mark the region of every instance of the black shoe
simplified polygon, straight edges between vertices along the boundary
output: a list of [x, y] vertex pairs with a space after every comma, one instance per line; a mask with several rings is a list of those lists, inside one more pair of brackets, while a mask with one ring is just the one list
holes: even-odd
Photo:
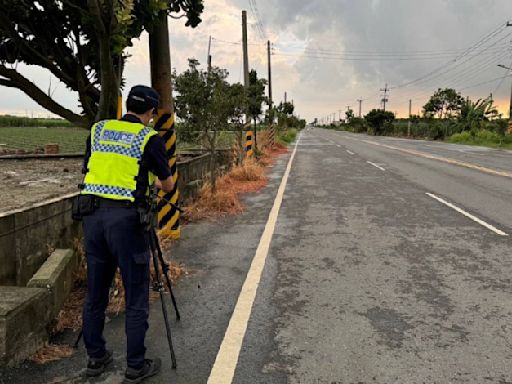
[[135, 384], [140, 383], [144, 380], [159, 373], [161, 369], [161, 359], [156, 358], [153, 360], [145, 359], [144, 364], [142, 368], [138, 370], [128, 367], [125, 373], [125, 377], [122, 384]]
[[105, 370], [108, 365], [113, 361], [113, 353], [111, 350], [107, 350], [102, 358], [89, 358], [87, 367], [86, 372], [87, 377], [93, 377], [101, 375]]

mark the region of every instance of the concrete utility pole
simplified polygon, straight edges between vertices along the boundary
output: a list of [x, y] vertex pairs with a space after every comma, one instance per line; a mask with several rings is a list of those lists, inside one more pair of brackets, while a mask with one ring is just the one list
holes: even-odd
[[411, 135], [411, 126], [412, 108], [412, 101], [410, 98], [409, 103], [409, 112], [408, 129], [408, 137], [412, 136]]
[[[171, 175], [175, 185], [172, 191], [168, 193], [160, 192], [160, 196], [164, 197], [163, 201], [167, 200], [177, 205], [179, 194], [177, 182], [178, 176], [176, 162], [177, 162], [176, 149], [176, 134], [174, 128], [174, 104], [172, 94], [171, 59], [170, 54], [168, 22], [168, 17], [166, 12], [161, 12], [155, 24], [149, 34], [151, 80], [152, 86], [160, 95], [160, 102], [156, 124], [161, 131], [160, 134], [164, 139], [171, 169]], [[161, 232], [170, 237], [175, 239], [180, 238], [179, 211], [170, 204], [163, 204], [159, 201], [158, 206], [158, 219]]]
[[268, 67], [268, 87], [269, 109], [269, 123], [273, 125], [273, 108], [272, 89], [272, 85], [271, 64], [271, 45], [270, 41], [267, 41], [267, 45]]
[[284, 103], [287, 103], [287, 93], [285, 90], [284, 97]]
[[249, 87], [249, 68], [248, 49], [248, 45], [247, 22], [247, 13], [244, 9], [242, 12], [242, 31], [243, 49], [243, 53], [244, 75], [244, 85], [246, 89]]
[[167, 14], [162, 13], [149, 35], [150, 58], [151, 78], [152, 87], [160, 94], [160, 110], [170, 113], [174, 113], [174, 108], [172, 96], [171, 73], [171, 64], [168, 28]]
[[357, 101], [359, 104], [359, 110], [358, 117], [361, 118], [362, 116], [362, 105], [363, 99], [361, 98], [362, 99], [358, 99]]
[[388, 100], [387, 94], [389, 91], [389, 89], [387, 83], [385, 84], [385, 89], [380, 89], [380, 91], [384, 92], [384, 96], [381, 100], [383, 104], [383, 109], [385, 112], [386, 108], [386, 103], [387, 103], [389, 99]]
[[208, 50], [207, 59], [207, 63], [208, 73], [212, 72], [211, 71], [212, 58], [210, 53], [211, 51], [211, 43], [212, 39], [210, 34], [209, 39]]

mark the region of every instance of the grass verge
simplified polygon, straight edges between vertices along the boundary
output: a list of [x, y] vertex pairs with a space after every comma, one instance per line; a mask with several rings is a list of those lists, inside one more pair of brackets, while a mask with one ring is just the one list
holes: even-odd
[[512, 149], [512, 135], [507, 134], [503, 135], [499, 135], [498, 133], [486, 130], [480, 130], [476, 131], [467, 131], [450, 136], [446, 141], [450, 143], [459, 144], [482, 146], [486, 147], [508, 149]]

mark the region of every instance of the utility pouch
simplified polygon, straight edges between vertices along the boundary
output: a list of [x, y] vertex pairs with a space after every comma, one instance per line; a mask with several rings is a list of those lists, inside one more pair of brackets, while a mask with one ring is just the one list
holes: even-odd
[[72, 201], [72, 219], [76, 221], [81, 221], [83, 217], [91, 214], [95, 211], [96, 207], [96, 199], [94, 195], [79, 195]]

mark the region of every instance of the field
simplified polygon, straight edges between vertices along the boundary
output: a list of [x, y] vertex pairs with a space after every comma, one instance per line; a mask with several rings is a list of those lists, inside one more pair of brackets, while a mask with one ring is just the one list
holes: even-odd
[[85, 149], [85, 141], [89, 133], [86, 129], [75, 128], [71, 127], [67, 128], [60, 128], [54, 127], [50, 128], [42, 127], [0, 127], [0, 153], [4, 150], [22, 150], [32, 152], [39, 148], [51, 143], [59, 144], [60, 149], [60, 153], [83, 153]]

